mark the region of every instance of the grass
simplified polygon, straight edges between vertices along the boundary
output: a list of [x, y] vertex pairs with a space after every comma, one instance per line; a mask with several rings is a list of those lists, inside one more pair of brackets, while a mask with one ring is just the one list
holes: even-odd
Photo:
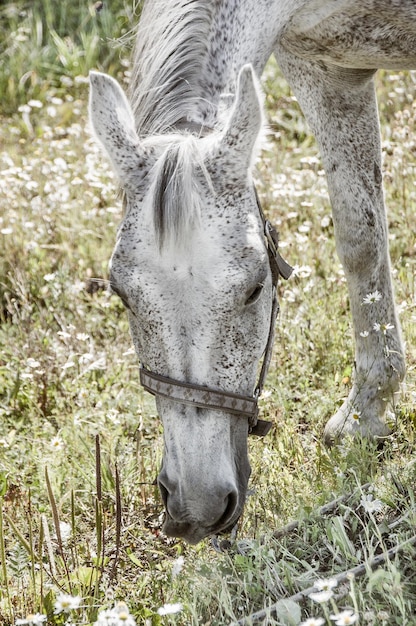
[[[76, 624], [93, 624], [100, 609], [111, 609], [118, 600], [126, 603], [137, 624], [226, 625], [310, 588], [318, 578], [332, 578], [365, 562], [366, 574], [339, 583], [329, 603], [320, 605], [307, 598], [280, 605], [262, 624], [296, 623], [349, 608], [359, 614], [361, 624], [415, 625], [416, 589], [415, 547], [408, 543], [395, 555], [387, 551], [411, 539], [415, 528], [416, 336], [416, 290], [415, 85], [409, 73], [379, 74], [378, 85], [383, 140], [384, 172], [395, 285], [407, 347], [408, 376], [395, 411], [395, 433], [382, 450], [363, 440], [328, 449], [321, 444], [324, 424], [349, 390], [353, 357], [351, 323], [344, 275], [336, 255], [326, 185], [315, 143], [285, 82], [270, 62], [265, 78], [271, 132], [256, 174], [263, 204], [280, 231], [285, 257], [297, 268], [294, 278], [280, 286], [281, 307], [273, 360], [261, 413], [276, 426], [264, 441], [250, 441], [251, 491], [236, 542], [220, 555], [206, 541], [195, 547], [164, 538], [160, 533], [162, 505], [154, 482], [162, 455], [162, 431], [152, 399], [139, 388], [137, 362], [131, 346], [127, 320], [118, 300], [108, 294], [94, 278], [104, 279], [121, 212], [113, 176], [88, 133], [86, 118], [87, 87], [82, 79], [91, 62], [121, 77], [128, 69], [126, 61], [91, 58], [82, 46], [94, 32], [89, 22], [70, 46], [82, 67], [57, 61], [57, 38], [47, 38], [32, 48], [37, 80], [17, 90], [27, 68], [28, 41], [11, 68], [0, 67], [0, 81], [6, 88], [0, 129], [0, 233], [2, 252], [0, 259], [0, 417], [0, 624], [12, 624], [30, 614], [48, 614], [48, 624], [63, 625], [69, 614]], [[32, 30], [49, 14], [35, 5], [20, 18]], [[60, 593], [82, 599], [70, 612], [54, 613]], [[355, 494], [326, 514], [318, 514], [319, 506], [347, 492]], [[21, 27], [8, 2], [8, 43]], [[54, 27], [61, 40], [76, 12], [75, 8]], [[181, 612], [160, 616], [160, 606], [183, 604]], [[382, 502], [378, 510], [366, 511], [367, 494]], [[43, 61], [46, 48], [56, 58], [53, 73]], [[274, 534], [295, 518], [301, 521], [292, 531]], [[388, 558], [372, 572], [371, 560], [382, 553]], [[36, 100], [18, 112], [16, 106]], [[372, 492], [360, 487], [370, 482]]]
[[32, 3], [18, 0], [13, 2], [7, 2], [0, 7], [0, 17], [2, 24], [2, 37], [0, 41], [0, 91], [2, 95], [2, 107], [4, 112], [11, 113], [19, 106], [35, 98], [45, 99], [52, 88], [55, 94], [65, 93], [66, 88], [87, 74], [89, 69], [94, 66], [114, 73], [120, 69], [121, 53], [121, 46], [115, 43], [129, 41], [129, 33], [135, 20], [135, 4], [117, 0], [105, 4], [101, 2], [90, 3], [82, 0], [60, 3], [58, 7], [52, 0], [36, 0]]

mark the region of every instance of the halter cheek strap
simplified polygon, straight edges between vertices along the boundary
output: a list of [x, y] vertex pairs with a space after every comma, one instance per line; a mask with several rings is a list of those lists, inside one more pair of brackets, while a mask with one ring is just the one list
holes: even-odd
[[276, 293], [276, 289], [279, 276], [288, 279], [292, 273], [293, 269], [281, 256], [278, 250], [278, 233], [269, 221], [265, 219], [256, 191], [257, 202], [262, 219], [273, 283], [273, 297], [269, 333], [258, 382], [252, 396], [248, 396], [224, 391], [196, 384], [186, 383], [152, 372], [142, 364], [140, 370], [140, 381], [142, 386], [153, 395], [167, 398], [172, 401], [205, 409], [222, 411], [248, 419], [249, 433], [260, 437], [266, 436], [272, 426], [271, 422], [258, 419], [258, 400], [262, 392], [269, 367], [272, 353], [275, 323], [279, 309]]

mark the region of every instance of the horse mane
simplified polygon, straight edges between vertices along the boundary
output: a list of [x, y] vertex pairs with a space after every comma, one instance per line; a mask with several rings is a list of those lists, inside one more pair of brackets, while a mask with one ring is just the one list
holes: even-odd
[[147, 0], [144, 4], [138, 27], [134, 51], [129, 96], [138, 135], [141, 139], [152, 138], [152, 145], [162, 147], [162, 152], [153, 169], [153, 209], [155, 232], [160, 250], [170, 242], [182, 246], [188, 241], [190, 232], [199, 222], [201, 198], [201, 179], [205, 180], [212, 189], [201, 150], [200, 141], [186, 129], [187, 122], [198, 125], [198, 104], [203, 96], [200, 79], [208, 52], [208, 44], [215, 3], [204, 0]]
[[203, 96], [200, 81], [203, 65], [208, 53], [207, 46], [216, 3], [203, 0], [147, 0], [144, 4], [137, 31], [130, 87], [130, 99], [138, 135], [144, 137], [162, 133], [171, 132], [180, 121], [194, 120], [197, 115], [197, 106]]
[[192, 231], [200, 223], [202, 192], [212, 191], [212, 183], [203, 158], [198, 139], [192, 135], [179, 134], [174, 136], [170, 135], [168, 144], [153, 168], [152, 210], [156, 237], [160, 249], [169, 243], [173, 243], [183, 248], [189, 244]]

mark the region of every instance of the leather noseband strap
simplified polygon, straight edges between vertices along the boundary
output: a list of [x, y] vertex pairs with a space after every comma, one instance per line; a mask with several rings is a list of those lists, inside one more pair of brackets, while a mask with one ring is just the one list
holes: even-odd
[[257, 397], [244, 395], [217, 390], [200, 385], [185, 383], [153, 373], [141, 366], [140, 373], [140, 381], [144, 389], [156, 396], [165, 397], [172, 401], [205, 409], [222, 411], [248, 419], [250, 434], [264, 437], [269, 431], [272, 424], [266, 421], [257, 419], [258, 411]]

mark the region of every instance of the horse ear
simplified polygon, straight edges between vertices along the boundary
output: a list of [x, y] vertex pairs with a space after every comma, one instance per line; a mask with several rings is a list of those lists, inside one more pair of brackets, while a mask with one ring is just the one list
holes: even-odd
[[135, 129], [135, 125], [133, 115], [125, 94], [118, 82], [106, 74], [90, 71], [90, 84], [89, 115], [92, 127], [97, 138], [104, 148], [118, 177], [123, 185], [142, 168], [147, 161], [145, 148], [141, 145]]
[[221, 139], [218, 151], [218, 158], [226, 160], [225, 171], [230, 173], [233, 177], [247, 178], [247, 171], [251, 166], [255, 158], [255, 147], [263, 128], [263, 108], [260, 88], [252, 66], [248, 64], [241, 68], [238, 78], [236, 96], [231, 114]]

